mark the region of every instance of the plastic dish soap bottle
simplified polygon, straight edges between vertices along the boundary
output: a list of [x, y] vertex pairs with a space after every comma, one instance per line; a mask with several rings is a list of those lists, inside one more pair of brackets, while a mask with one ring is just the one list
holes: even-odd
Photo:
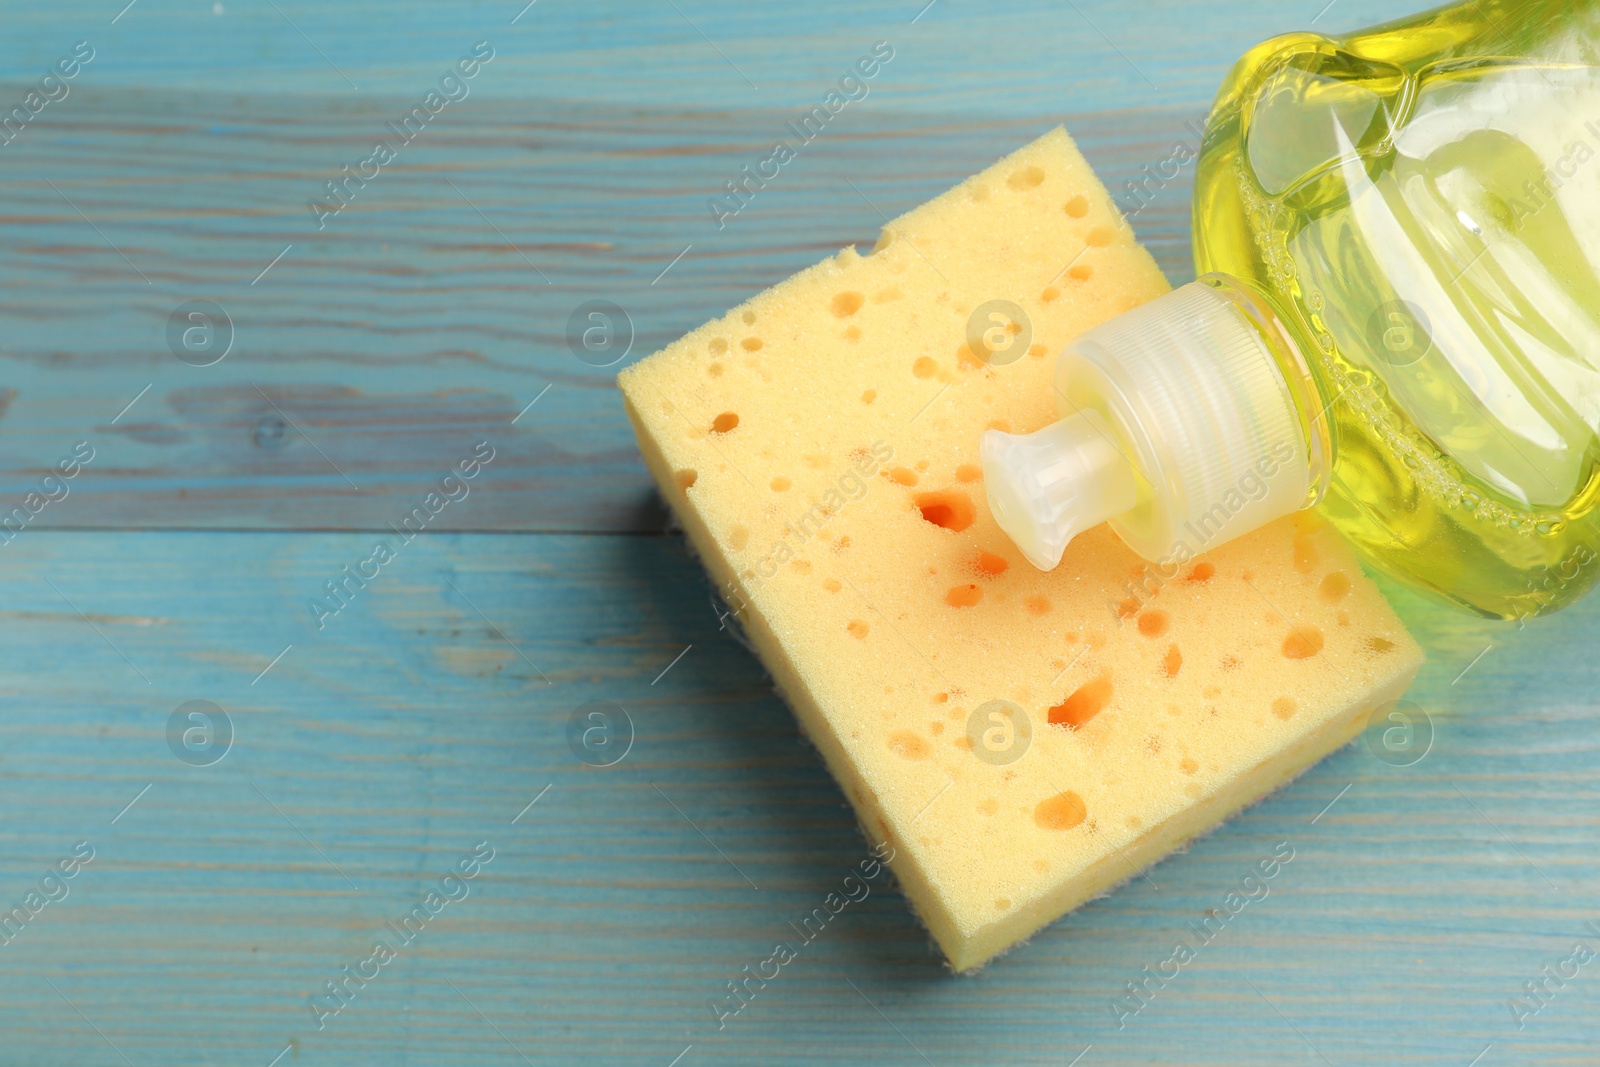
[[1376, 567], [1414, 587], [1491, 617], [1526, 618], [1571, 604], [1600, 577], [1600, 0], [1490, 0], [1451, 7], [1336, 39], [1304, 32], [1271, 39], [1245, 55], [1224, 82], [1203, 137], [1193, 210], [1197, 280], [1081, 335], [1059, 357], [1054, 381], [1061, 421], [1026, 437], [986, 431], [981, 448], [991, 513], [1036, 567], [1054, 568], [1072, 536], [1103, 521], [1144, 558], [1167, 568], [1295, 510], [1315, 505]]

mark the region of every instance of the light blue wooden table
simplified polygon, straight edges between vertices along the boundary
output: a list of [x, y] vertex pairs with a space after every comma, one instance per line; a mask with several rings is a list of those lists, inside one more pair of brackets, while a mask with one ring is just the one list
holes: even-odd
[[[75, 446], [94, 456], [0, 551], [0, 910], [23, 908], [0, 942], [0, 1064], [979, 1064], [1592, 1064], [1600, 1060], [1600, 962], [1589, 963], [1519, 1024], [1507, 1002], [1600, 934], [1600, 722], [1596, 694], [1600, 599], [1518, 631], [1394, 596], [1431, 658], [1411, 695], [1434, 724], [1431, 752], [1403, 768], [1354, 746], [1132, 885], [1060, 922], [976, 977], [950, 977], [893, 888], [881, 882], [721, 1031], [709, 1007], [864, 855], [849, 809], [752, 657], [719, 628], [704, 577], [664, 524], [606, 370], [577, 361], [564, 343], [567, 316], [586, 299], [611, 299], [631, 316], [634, 359], [880, 224], [1062, 121], [1113, 187], [1168, 155], [1238, 52], [1280, 29], [1353, 29], [1394, 10], [1374, 0], [1321, 3], [843, 1], [773, 5], [704, 0], [310, 4], [302, 0], [76, 0], [11, 6], [0, 18], [0, 104], [10, 110], [81, 40], [95, 56], [0, 148], [0, 513], [20, 504]], [[868, 96], [720, 231], [705, 202], [878, 40], [896, 50]], [[1120, 1030], [1110, 1002], [1281, 840], [1297, 858], [1192, 966]], [[324, 225], [310, 205], [482, 40], [494, 57]], [[483, 440], [495, 458], [321, 628], [306, 603], [370, 553]], [[566, 735], [573, 710], [595, 699], [623, 705], [633, 721], [631, 750], [608, 768], [579, 762]], [[1135, 220], [1174, 282], [1190, 277], [1186, 174]], [[169, 317], [189, 300], [218, 304], [232, 321], [231, 351], [217, 364], [169, 350]], [[313, 999], [351, 972], [343, 999]]]

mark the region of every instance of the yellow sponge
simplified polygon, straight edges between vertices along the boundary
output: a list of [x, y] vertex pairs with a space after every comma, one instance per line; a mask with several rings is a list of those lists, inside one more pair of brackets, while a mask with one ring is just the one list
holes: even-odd
[[[1422, 654], [1340, 541], [1307, 512], [1250, 534], [1176, 570], [1147, 567], [1102, 526], [1073, 541], [1060, 568], [1041, 574], [1024, 561], [987, 513], [978, 464], [979, 436], [987, 426], [1028, 433], [1053, 420], [1052, 358], [1073, 335], [1168, 289], [1065, 132], [1058, 129], [888, 226], [868, 257], [849, 247], [621, 373], [620, 384], [646, 460], [711, 573], [871, 835], [892, 844], [896, 877], [956, 970], [970, 969], [1274, 788], [1355, 735], [1371, 709], [1402, 694]], [[981, 329], [1007, 329], [1027, 353], [1014, 362], [980, 359], [966, 339], [975, 310]], [[1011, 301], [1025, 314], [990, 320], [984, 304]]]

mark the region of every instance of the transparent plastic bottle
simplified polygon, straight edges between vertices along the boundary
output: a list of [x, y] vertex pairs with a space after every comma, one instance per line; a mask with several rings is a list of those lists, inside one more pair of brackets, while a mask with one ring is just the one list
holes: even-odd
[[1208, 124], [1195, 178], [1194, 225], [1198, 281], [1079, 336], [1059, 358], [1055, 383], [1062, 421], [1026, 437], [987, 431], [982, 451], [992, 513], [1037, 567], [1055, 567], [1069, 538], [1103, 520], [1146, 559], [1170, 566], [1299, 508], [1315, 505], [1373, 565], [1415, 588], [1494, 618], [1530, 617], [1568, 605], [1600, 580], [1600, 117], [1600, 0], [1495, 0], [1454, 6], [1336, 39], [1304, 32], [1275, 38], [1246, 53], [1224, 82]]

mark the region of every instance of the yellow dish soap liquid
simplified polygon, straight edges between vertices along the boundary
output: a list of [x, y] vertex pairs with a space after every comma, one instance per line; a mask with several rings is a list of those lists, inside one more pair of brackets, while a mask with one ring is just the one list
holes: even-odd
[[1194, 222], [1197, 281], [1080, 335], [1059, 358], [1054, 381], [1061, 421], [1028, 436], [987, 431], [981, 447], [991, 511], [1036, 567], [1052, 569], [1075, 534], [1105, 520], [1132, 549], [1173, 574], [1190, 557], [1292, 511], [1314, 505], [1378, 568], [1411, 586], [1493, 618], [1526, 618], [1566, 606], [1600, 580], [1600, 42], [1600, 0], [1489, 0], [1450, 7], [1336, 39], [1304, 32], [1272, 39], [1243, 56], [1221, 87], [1197, 164]]

